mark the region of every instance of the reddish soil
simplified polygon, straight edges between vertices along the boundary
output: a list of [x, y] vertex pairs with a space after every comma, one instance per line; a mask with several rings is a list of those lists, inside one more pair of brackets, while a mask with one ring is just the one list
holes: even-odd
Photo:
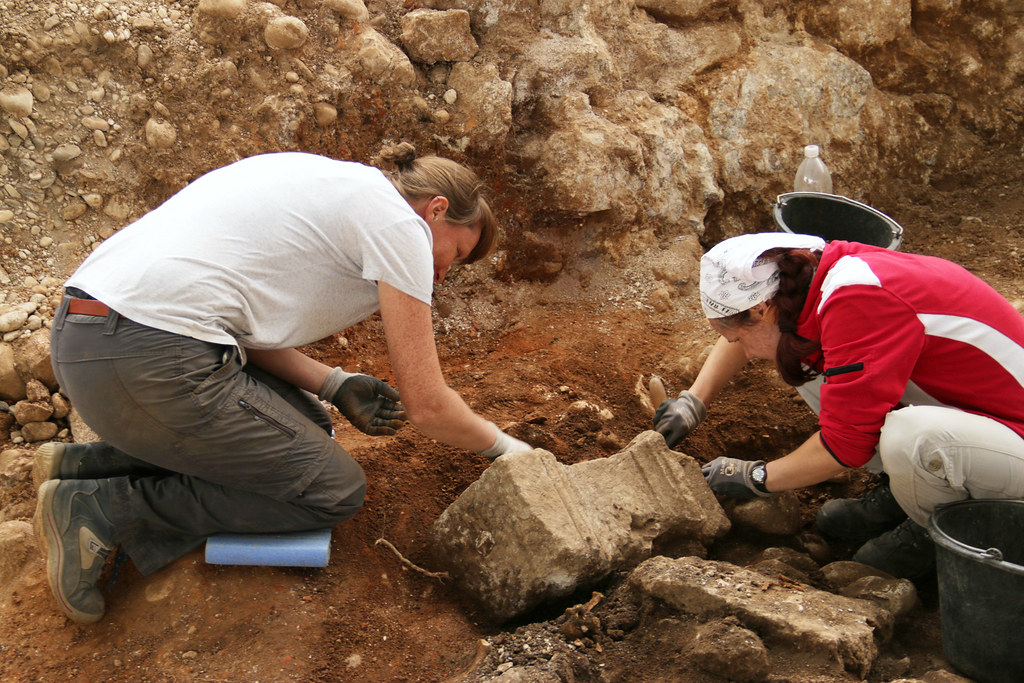
[[[47, 587], [40, 558], [32, 559], [20, 577], [0, 592], [0, 680], [165, 681], [467, 681], [481, 652], [479, 640], [516, 627], [488, 623], [454, 586], [409, 568], [378, 539], [386, 539], [410, 562], [429, 571], [434, 566], [427, 540], [433, 520], [488, 466], [481, 457], [432, 442], [408, 427], [393, 437], [369, 438], [337, 419], [337, 438], [364, 466], [370, 486], [364, 511], [333, 530], [331, 563], [324, 569], [208, 566], [199, 549], [153, 577], [142, 577], [128, 562], [105, 591], [109, 612], [99, 624], [81, 627], [60, 616]], [[714, 336], [694, 311], [695, 297], [674, 300], [676, 310], [660, 314], [603, 300], [562, 302], [553, 297], [518, 309], [497, 331], [458, 330], [438, 335], [438, 347], [448, 380], [476, 410], [568, 464], [608, 456], [650, 425], [651, 416], [635, 392], [637, 380], [658, 372], [675, 392], [687, 386], [680, 358], [693, 359]], [[1021, 165], [1015, 150], [951, 188], [910, 188], [880, 208], [906, 228], [905, 250], [955, 259], [989, 281], [1012, 301], [1024, 296], [1022, 236], [1024, 201]], [[766, 364], [746, 370], [713, 405], [708, 421], [679, 448], [704, 463], [722, 454], [774, 459], [812, 433], [815, 419]], [[604, 681], [704, 681], [713, 679], [679, 660], [676, 645], [654, 638], [626, 640], [587, 657], [605, 665]], [[910, 658], [901, 675], [920, 675], [942, 662], [938, 611], [924, 586], [922, 604], [884, 650], [893, 659]], [[323, 360], [388, 378], [390, 370], [379, 322], [375, 318], [345, 333], [347, 346], [327, 339], [309, 349]], [[825, 499], [860, 493], [870, 481], [859, 473], [801, 492], [808, 531], [816, 509]], [[741, 558], [781, 540], [731, 536], [711, 550], [712, 557]], [[608, 423], [570, 416], [568, 405], [581, 398], [609, 409], [615, 416]], [[457, 277], [439, 292], [439, 307], [461, 295]], [[553, 619], [569, 605], [557, 605], [531, 620]], [[851, 549], [834, 548], [838, 559]], [[887, 680], [877, 671], [870, 680]]]

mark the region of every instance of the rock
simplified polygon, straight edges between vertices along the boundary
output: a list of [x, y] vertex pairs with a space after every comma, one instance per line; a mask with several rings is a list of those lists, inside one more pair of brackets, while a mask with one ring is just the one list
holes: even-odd
[[334, 124], [338, 116], [337, 108], [328, 103], [322, 102], [318, 102], [313, 105], [314, 109], [314, 117], [318, 126], [324, 128], [329, 127]]
[[35, 331], [29, 336], [18, 341], [14, 346], [14, 364], [23, 381], [27, 383], [33, 379], [37, 380], [42, 383], [49, 392], [57, 391], [58, 383], [54, 373], [50, 356], [50, 331], [44, 328]]
[[817, 572], [819, 570], [819, 566], [815, 560], [810, 556], [793, 549], [785, 547], [768, 547], [759, 555], [759, 560], [777, 560], [786, 564], [806, 574]]
[[834, 589], [840, 590], [865, 576], [878, 576], [890, 579], [895, 578], [885, 572], [854, 561], [841, 560], [827, 564], [820, 569], [826, 584]]
[[565, 596], [619, 569], [630, 567], [649, 556], [655, 539], [692, 537], [705, 545], [728, 531], [729, 525], [693, 459], [668, 449], [659, 433], [648, 430], [639, 435], [618, 455], [568, 466], [560, 465], [551, 454], [540, 449], [503, 456], [494, 462], [435, 522], [431, 534], [436, 559], [469, 595], [475, 598], [493, 618], [503, 621], [524, 613], [544, 601]]
[[801, 527], [799, 498], [794, 491], [782, 491], [770, 497], [753, 499], [737, 504], [730, 514], [730, 518], [736, 525], [754, 529], [763, 533], [779, 535], [792, 535], [797, 533]]
[[77, 219], [87, 211], [88, 207], [84, 202], [78, 201], [72, 201], [62, 209], [61, 216], [64, 220], [71, 221]]
[[0, 440], [5, 440], [9, 438], [11, 432], [15, 427], [16, 421], [13, 415], [9, 412], [0, 412]]
[[642, 192], [643, 184], [636, 172], [644, 166], [642, 147], [638, 138], [625, 128], [614, 124], [596, 114], [590, 106], [589, 98], [584, 93], [573, 93], [563, 98], [561, 109], [555, 117], [561, 120], [561, 124], [544, 143], [542, 152], [537, 160], [537, 169], [546, 185], [561, 199], [563, 209], [583, 213], [595, 213], [623, 206], [635, 206], [634, 198]]
[[500, 78], [497, 66], [490, 64], [479, 66], [466, 62], [454, 64], [447, 84], [460, 95], [450, 123], [459, 130], [454, 134], [468, 137], [471, 146], [481, 149], [503, 149], [512, 125], [512, 84]]
[[770, 670], [770, 663], [768, 650], [756, 633], [742, 626], [736, 618], [728, 617], [721, 620], [710, 621], [698, 628], [694, 641], [691, 657], [702, 669], [731, 681], [737, 681], [743, 683], [756, 683], [766, 680]]
[[21, 433], [26, 442], [30, 443], [52, 439], [58, 433], [58, 426], [52, 422], [31, 422], [22, 426]]
[[761, 637], [773, 643], [789, 645], [810, 657], [820, 658], [822, 665], [835, 666], [865, 678], [878, 655], [878, 644], [891, 638], [893, 614], [875, 604], [805, 587], [798, 590], [778, 583], [758, 573], [723, 562], [708, 561], [692, 557], [674, 559], [655, 557], [640, 564], [629, 577], [629, 583], [647, 595], [684, 614], [699, 618], [733, 616], [742, 624], [755, 625]]
[[214, 17], [226, 19], [233, 19], [243, 12], [247, 4], [247, 0], [200, 0], [197, 8], [199, 12]]
[[837, 47], [854, 52], [880, 47], [895, 40], [911, 27], [912, 0], [896, 0], [880, 5], [869, 0], [827, 0], [816, 6], [816, 11], [808, 15], [807, 22], [810, 30], [835, 38]]
[[13, 520], [0, 523], [0, 587], [5, 587], [16, 577], [28, 560], [36, 550], [36, 544], [32, 524], [26, 521], [18, 520]]
[[98, 441], [100, 440], [99, 436], [87, 425], [73, 405], [68, 416], [68, 422], [75, 443], [86, 443]]
[[303, 20], [290, 16], [272, 18], [267, 24], [264, 33], [264, 38], [268, 46], [275, 49], [295, 49], [302, 46], [308, 38], [308, 29]]
[[82, 154], [81, 148], [77, 145], [69, 143], [59, 145], [53, 152], [52, 155], [55, 160], [59, 162], [64, 162], [76, 158]]
[[437, 62], [459, 62], [471, 60], [478, 50], [478, 46], [470, 30], [470, 16], [468, 11], [461, 9], [438, 10], [428, 9], [416, 9], [401, 17], [401, 39], [411, 59], [415, 61], [430, 64]]
[[26, 400], [18, 402], [11, 407], [11, 412], [20, 425], [24, 425], [35, 422], [42, 422], [50, 418], [53, 412], [53, 407], [47, 402], [31, 401]]
[[48, 402], [50, 393], [46, 386], [41, 382], [34, 378], [26, 378], [26, 400], [33, 402]]
[[869, 575], [860, 578], [848, 584], [840, 591], [841, 595], [875, 602], [892, 613], [897, 620], [910, 612], [917, 602], [917, 593], [915, 585], [911, 581], [904, 579], [892, 579]]
[[376, 81], [389, 82], [402, 86], [409, 86], [415, 81], [416, 73], [406, 54], [375, 30], [367, 28], [358, 32], [352, 46], [356, 62], [365, 77]]
[[0, 399], [7, 401], [17, 401], [26, 397], [26, 390], [25, 383], [15, 366], [15, 357], [13, 345], [6, 343], [0, 343]]
[[766, 576], [773, 577], [783, 576], [801, 583], [811, 585], [812, 581], [808, 574], [778, 559], [764, 559], [755, 563], [751, 568]]
[[369, 15], [366, 6], [362, 0], [323, 0], [323, 5], [347, 19], [358, 22], [362, 22], [367, 20]]
[[8, 304], [2, 304], [0, 307], [0, 332], [7, 332], [19, 329], [23, 326], [29, 315], [29, 312], [20, 307]]
[[718, 0], [637, 0], [636, 5], [650, 12], [653, 16], [676, 22], [690, 21], [704, 17], [711, 8], [718, 4]]
[[33, 94], [26, 88], [19, 85], [10, 85], [0, 90], [0, 108], [2, 108], [12, 115], [19, 117], [27, 117], [32, 113], [33, 105]]
[[146, 141], [149, 146], [155, 150], [168, 149], [174, 145], [177, 137], [177, 132], [173, 124], [167, 121], [151, 118], [146, 123], [144, 128]]
[[52, 418], [57, 419], [62, 419], [68, 416], [71, 408], [70, 404], [66, 398], [60, 393], [55, 393], [50, 397], [50, 401], [54, 409]]

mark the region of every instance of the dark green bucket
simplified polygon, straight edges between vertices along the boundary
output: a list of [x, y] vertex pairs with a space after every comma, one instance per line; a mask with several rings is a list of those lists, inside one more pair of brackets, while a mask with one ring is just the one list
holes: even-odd
[[929, 520], [929, 531], [936, 544], [936, 554], [943, 647], [946, 657], [961, 671], [981, 683], [1019, 683], [1024, 680], [1024, 503], [1020, 500], [977, 499], [956, 502], [936, 509]]
[[779, 195], [773, 209], [773, 220], [780, 231], [819, 236], [827, 241], [838, 240], [857, 242], [897, 250], [902, 242], [903, 228], [889, 216], [867, 205], [840, 195], [804, 191]]

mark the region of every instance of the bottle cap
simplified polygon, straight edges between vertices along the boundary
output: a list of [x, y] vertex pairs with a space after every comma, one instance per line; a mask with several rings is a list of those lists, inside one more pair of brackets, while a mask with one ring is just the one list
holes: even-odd
[[819, 154], [819, 145], [806, 145], [804, 151], [805, 157], [817, 157]]

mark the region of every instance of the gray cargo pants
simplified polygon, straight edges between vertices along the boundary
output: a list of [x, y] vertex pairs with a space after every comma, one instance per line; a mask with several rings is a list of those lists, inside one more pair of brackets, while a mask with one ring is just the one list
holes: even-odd
[[212, 344], [138, 324], [113, 312], [105, 317], [67, 313], [67, 296], [55, 315], [51, 335], [51, 356], [57, 379], [84, 421], [101, 437], [113, 454], [140, 461], [137, 475], [109, 478], [107, 489], [115, 537], [143, 574], [153, 573], [200, 545], [209, 536], [217, 532], [274, 533], [324, 528], [351, 517], [362, 507], [366, 484], [362, 468], [332, 439], [330, 416], [316, 397], [243, 362], [237, 347]]

